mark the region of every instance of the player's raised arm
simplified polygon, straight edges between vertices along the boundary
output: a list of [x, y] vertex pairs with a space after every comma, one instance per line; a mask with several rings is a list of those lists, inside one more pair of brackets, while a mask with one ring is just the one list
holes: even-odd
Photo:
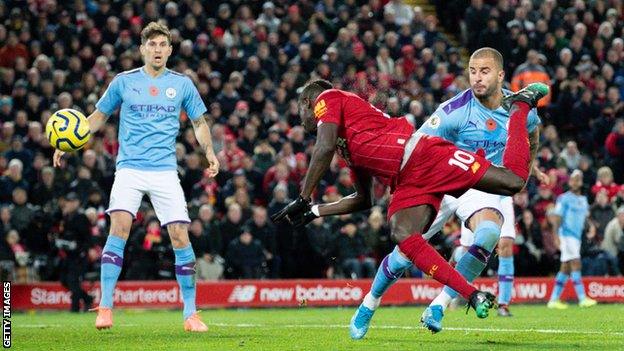
[[[96, 109], [92, 114], [88, 116], [87, 121], [88, 119], [89, 125], [90, 133], [93, 134], [97, 132], [106, 122], [108, 116]], [[60, 167], [60, 161], [65, 152], [56, 148], [53, 157], [53, 167]]]
[[92, 114], [87, 117], [89, 124], [90, 133], [93, 134], [100, 130], [101, 128], [106, 122], [109, 116], [100, 111], [101, 110], [96, 109]]
[[[88, 118], [90, 133], [95, 133], [105, 124], [107, 119], [122, 103], [122, 96], [121, 91], [122, 85], [120, 75], [117, 75], [111, 82], [104, 93], [100, 98], [96, 105], [96, 109]], [[60, 166], [60, 159], [66, 153], [57, 149], [53, 156], [53, 166], [55, 167]]]
[[219, 162], [214, 152], [211, 134], [209, 125], [207, 121], [207, 117], [208, 116], [204, 115], [192, 121], [196, 139], [202, 148], [205, 153], [207, 160], [209, 164], [208, 169], [208, 173], [210, 177], [214, 177], [218, 174], [219, 170]]
[[324, 204], [314, 205], [311, 210], [316, 217], [321, 216], [337, 215], [350, 213], [365, 210], [370, 208], [374, 205], [373, 186], [372, 176], [365, 172], [356, 173], [355, 184], [354, 185], [356, 192], [349, 195], [335, 202]]
[[337, 122], [342, 112], [339, 103], [324, 99], [316, 102], [319, 95], [325, 91], [334, 88], [329, 82], [322, 80], [317, 80], [307, 84], [300, 94], [298, 103], [301, 119], [305, 130], [310, 133], [316, 132], [317, 139], [313, 150], [310, 164], [299, 197], [270, 218], [274, 223], [287, 219], [292, 222], [296, 218], [300, 218], [310, 210], [311, 195], [322, 177], [329, 167], [335, 151], [338, 135], [339, 126]]
[[312, 156], [308, 171], [304, 180], [300, 196], [305, 199], [309, 200], [312, 193], [325, 173], [328, 169], [335, 152], [337, 136], [338, 134], [338, 125], [331, 123], [323, 123], [318, 127], [317, 136], [317, 140], [313, 150]]

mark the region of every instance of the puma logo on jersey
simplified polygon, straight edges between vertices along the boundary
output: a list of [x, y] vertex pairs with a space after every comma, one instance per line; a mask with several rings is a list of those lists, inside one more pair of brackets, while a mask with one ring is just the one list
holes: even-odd
[[325, 115], [327, 111], [327, 109], [326, 102], [322, 99], [315, 105], [314, 110], [314, 114], [317, 119], [318, 119]]

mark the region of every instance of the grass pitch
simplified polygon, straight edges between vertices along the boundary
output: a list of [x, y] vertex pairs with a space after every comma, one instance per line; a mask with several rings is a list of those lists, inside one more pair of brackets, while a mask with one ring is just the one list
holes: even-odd
[[97, 331], [94, 327], [95, 314], [73, 314], [62, 312], [15, 313], [12, 317], [12, 348], [18, 350], [220, 350], [400, 350], [477, 350], [624, 350], [624, 305], [601, 305], [587, 310], [571, 305], [569, 309], [562, 311], [549, 310], [543, 305], [522, 306], [512, 306], [513, 318], [503, 318], [493, 315], [483, 320], [477, 319], [471, 310], [468, 315], [458, 309], [447, 313], [444, 320], [444, 331], [434, 335], [420, 327], [419, 319], [424, 307], [382, 307], [374, 316], [371, 329], [363, 340], [353, 341], [348, 336], [348, 323], [356, 308], [318, 308], [227, 310], [209, 310], [202, 312], [203, 319], [209, 326], [209, 333], [190, 334], [183, 331], [181, 311], [143, 311], [115, 310], [113, 330]]

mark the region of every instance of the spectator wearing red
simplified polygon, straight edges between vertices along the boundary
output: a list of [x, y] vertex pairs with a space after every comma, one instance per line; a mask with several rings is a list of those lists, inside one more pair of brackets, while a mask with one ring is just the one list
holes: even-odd
[[608, 134], [605, 143], [605, 147], [607, 156], [607, 160], [615, 172], [615, 173], [620, 175], [620, 179], [622, 179], [624, 171], [624, 120], [620, 119], [616, 121], [616, 122], [612, 132]]
[[416, 70], [418, 63], [415, 57], [415, 49], [413, 45], [409, 44], [404, 46], [401, 50], [402, 57], [397, 61], [397, 65], [402, 66], [404, 75], [409, 78]]
[[29, 53], [27, 47], [23, 44], [19, 42], [16, 34], [12, 30], [8, 35], [6, 43], [0, 50], [0, 67], [12, 68], [15, 64], [17, 57], [23, 57], [27, 62], [29, 59]]
[[226, 161], [226, 169], [231, 172], [235, 171], [241, 167], [240, 161], [243, 157], [245, 155], [244, 151], [237, 146], [235, 137], [230, 134], [226, 134], [224, 148], [219, 152], [218, 156]]
[[300, 152], [295, 155], [296, 161], [296, 167], [292, 170], [290, 175], [290, 179], [297, 184], [302, 182], [307, 172], [308, 166], [308, 161], [307, 157], [304, 152]]
[[610, 202], [614, 201], [617, 195], [621, 188], [620, 186], [614, 182], [612, 170], [608, 167], [605, 166], [598, 169], [597, 176], [598, 179], [596, 183], [591, 189], [593, 195], [595, 196], [601, 192], [605, 192], [608, 196]]

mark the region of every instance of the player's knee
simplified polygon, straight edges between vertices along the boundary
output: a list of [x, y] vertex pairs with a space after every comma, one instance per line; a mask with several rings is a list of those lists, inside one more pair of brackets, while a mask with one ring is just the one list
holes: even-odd
[[132, 221], [132, 216], [127, 213], [119, 213], [115, 212], [111, 214], [111, 220], [110, 233], [120, 237], [127, 241], [131, 229]]
[[178, 223], [173, 224], [169, 224], [167, 227], [168, 232], [172, 242], [172, 246], [176, 248], [180, 248], [185, 247], [190, 243], [188, 235], [188, 228], [186, 224]]
[[474, 232], [481, 222], [486, 221], [490, 221], [496, 224], [501, 228], [503, 224], [503, 217], [502, 213], [498, 209], [490, 207], [488, 207], [479, 210], [472, 215], [469, 220], [469, 226], [470, 230]]
[[475, 235], [475, 244], [486, 249], [490, 251], [495, 247], [498, 241], [500, 233], [500, 225], [494, 222], [490, 221], [482, 221], [478, 226]]
[[498, 253], [500, 257], [509, 257], [513, 256], [513, 247], [514, 239], [506, 237], [500, 239], [498, 243]]
[[391, 231], [391, 236], [395, 243], [399, 244], [400, 243], [409, 237], [412, 233], [399, 226], [393, 226], [392, 230]]
[[524, 188], [525, 184], [525, 180], [522, 178], [510, 172], [512, 176], [507, 177], [503, 183], [504, 187], [504, 190], [508, 193], [502, 195], [513, 195], [519, 192]]

